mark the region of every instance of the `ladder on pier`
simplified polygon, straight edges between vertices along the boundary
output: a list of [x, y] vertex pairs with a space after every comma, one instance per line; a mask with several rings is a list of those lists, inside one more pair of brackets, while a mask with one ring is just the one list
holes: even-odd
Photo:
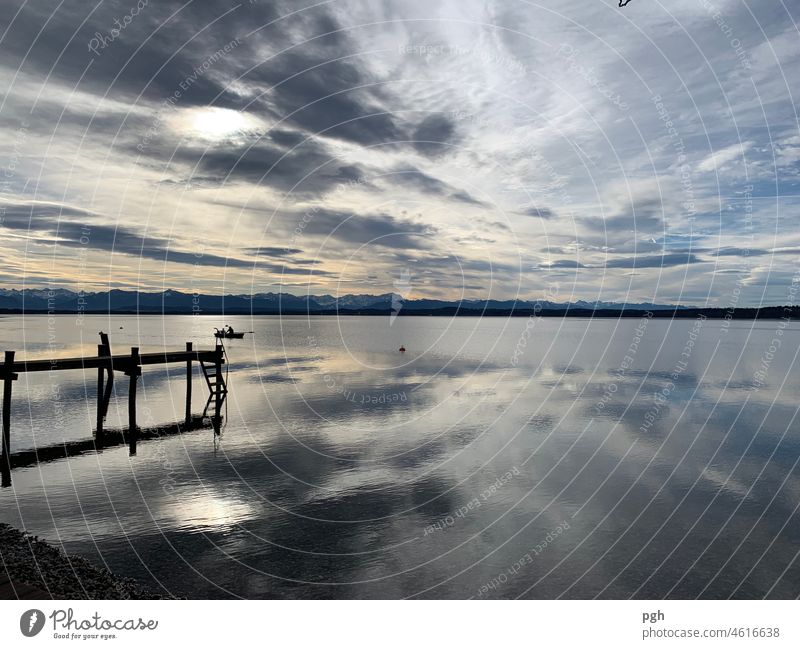
[[203, 414], [204, 418], [212, 404], [219, 398], [220, 402], [224, 401], [228, 392], [227, 385], [221, 363], [210, 362], [202, 359], [200, 362], [201, 369], [209, 390], [209, 396]]

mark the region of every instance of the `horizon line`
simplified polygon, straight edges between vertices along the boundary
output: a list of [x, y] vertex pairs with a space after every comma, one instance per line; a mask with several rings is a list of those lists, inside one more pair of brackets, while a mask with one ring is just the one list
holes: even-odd
[[[153, 289], [115, 288], [91, 291], [62, 287], [30, 287], [18, 288], [0, 287], [0, 291], [12, 291], [23, 294], [28, 291], [49, 292], [64, 291], [77, 296], [84, 295], [101, 295], [117, 291], [135, 294], [163, 295], [169, 293], [175, 293], [189, 297], [200, 296], [222, 299], [232, 297], [245, 299], [263, 295], [285, 295], [300, 299], [322, 297], [330, 297], [337, 300], [350, 296], [357, 297], [371, 297], [398, 296], [404, 302], [410, 302], [426, 300], [458, 304], [466, 302], [493, 302], [544, 303], [562, 306], [567, 306], [582, 302], [588, 305], [598, 305], [599, 303], [623, 307], [627, 305], [645, 305], [679, 309], [683, 308], [696, 309], [752, 309], [786, 307], [798, 306], [791, 304], [771, 304], [763, 303], [747, 306], [732, 304], [721, 306], [702, 305], [689, 303], [653, 302], [645, 298], [621, 301], [610, 299], [592, 299], [578, 298], [561, 302], [546, 298], [525, 298], [521, 297], [505, 298], [489, 298], [485, 297], [471, 298], [406, 297], [395, 291], [380, 293], [347, 293], [339, 295], [328, 293], [310, 293], [298, 294], [287, 291], [268, 291], [256, 293], [212, 293], [192, 292], [181, 289], [166, 288], [161, 290]], [[5, 308], [0, 307], [0, 311], [27, 311], [16, 307]], [[613, 306], [599, 307], [601, 308], [614, 308]], [[31, 308], [30, 313], [38, 311]]]

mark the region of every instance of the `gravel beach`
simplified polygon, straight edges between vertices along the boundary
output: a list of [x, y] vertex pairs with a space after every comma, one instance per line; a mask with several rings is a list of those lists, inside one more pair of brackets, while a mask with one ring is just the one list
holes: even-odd
[[81, 557], [67, 554], [48, 543], [8, 525], [0, 523], [0, 565], [11, 581], [40, 589], [55, 599], [162, 599], [164, 596], [149, 590], [134, 580], [117, 576], [106, 570], [95, 566]]

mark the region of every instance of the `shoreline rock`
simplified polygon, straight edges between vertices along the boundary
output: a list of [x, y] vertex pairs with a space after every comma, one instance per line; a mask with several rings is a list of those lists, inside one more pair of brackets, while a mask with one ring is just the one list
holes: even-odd
[[60, 549], [39, 538], [0, 522], [0, 562], [10, 581], [40, 589], [56, 599], [169, 599], [169, 596], [157, 593], [133, 579], [116, 575], [105, 569], [96, 567], [87, 560], [79, 556], [66, 554]]

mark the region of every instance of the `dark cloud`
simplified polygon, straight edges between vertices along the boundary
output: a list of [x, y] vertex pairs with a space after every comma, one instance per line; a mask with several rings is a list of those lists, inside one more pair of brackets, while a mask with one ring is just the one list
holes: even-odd
[[509, 225], [500, 221], [492, 221], [488, 219], [480, 217], [474, 220], [484, 225], [478, 229], [485, 231], [492, 231], [499, 230], [510, 231], [511, 229]]
[[[431, 227], [414, 221], [385, 214], [369, 215], [356, 215], [340, 211], [323, 209], [312, 213], [310, 217], [306, 216], [304, 221], [305, 225], [304, 234], [329, 237], [345, 243], [349, 246], [367, 245], [390, 248], [411, 249], [422, 249], [431, 247], [430, 237], [436, 233]], [[298, 222], [304, 216], [297, 214]]]
[[[292, 147], [309, 134], [320, 133], [365, 145], [409, 139], [390, 113], [380, 105], [386, 90], [370, 90], [365, 61], [345, 56], [358, 48], [349, 42], [328, 7], [315, 7], [300, 11], [265, 0], [245, 4], [229, 0], [212, 3], [186, 2], [150, 2], [132, 18], [130, 13], [137, 3], [101, 3], [96, 6], [68, 0], [57, 6], [37, 0], [25, 4], [12, 23], [0, 47], [0, 61], [10, 72], [23, 71], [87, 92], [160, 109], [166, 99], [178, 92], [177, 108], [212, 105], [240, 109], [250, 101], [252, 110], [284, 123], [271, 137], [279, 147]], [[111, 39], [116, 20], [127, 19], [127, 25]], [[68, 119], [83, 120], [89, 116], [66, 114]]]
[[[0, 59], [5, 67], [42, 75], [89, 92], [149, 101], [160, 101], [170, 95], [209, 58], [231, 41], [244, 35], [255, 24], [262, 24], [278, 17], [271, 2], [240, 5], [232, 0], [211, 3], [189, 2], [150, 2], [138, 12], [136, 2], [81, 3], [76, 0], [68, 0], [58, 5], [42, 1], [27, 2], [15, 16], [0, 47]], [[252, 44], [243, 42], [235, 49], [242, 48], [235, 57], [229, 55], [213, 62], [213, 66], [196, 77], [190, 88], [181, 98], [181, 105], [204, 105], [214, 101], [218, 105], [239, 105], [242, 98], [225, 89], [238, 61], [253, 55], [243, 56]], [[117, 21], [128, 23], [113, 36]]]
[[757, 249], [751, 249], [735, 247], [724, 247], [726, 248], [721, 248], [711, 254], [718, 256], [759, 256], [767, 254], [767, 250]]
[[675, 238], [675, 240], [656, 239], [651, 237], [645, 238], [629, 238], [619, 233], [613, 241], [607, 236], [589, 234], [580, 236], [580, 238], [570, 242], [570, 247], [549, 246], [540, 251], [549, 254], [570, 254], [575, 248], [586, 251], [593, 251], [617, 254], [670, 253], [699, 253], [708, 252], [707, 248], [694, 242], [698, 237]]
[[348, 33], [326, 7], [317, 7], [300, 13], [291, 22], [297, 27], [289, 40], [278, 47], [273, 43], [274, 55], [256, 66], [242, 79], [260, 88], [259, 106], [284, 124], [298, 128], [310, 134], [320, 134], [367, 146], [409, 139], [407, 134], [386, 105], [386, 101], [391, 95], [369, 71], [369, 60], [359, 53], [360, 45], [350, 40]]
[[753, 248], [729, 247], [723, 247], [711, 253], [719, 257], [730, 256], [744, 257], [751, 256], [784, 255], [795, 255], [800, 256], [800, 247], [788, 247], [771, 249]]
[[[4, 226], [11, 229], [24, 231], [42, 242], [42, 234], [51, 237], [43, 242], [69, 248], [86, 248], [165, 262], [204, 266], [248, 268], [276, 273], [295, 274], [328, 274], [324, 271], [292, 266], [281, 263], [266, 263], [259, 259], [244, 259], [233, 256], [225, 257], [205, 252], [199, 255], [193, 252], [174, 249], [174, 241], [156, 236], [142, 234], [127, 227], [101, 224], [96, 223], [99, 215], [79, 208], [50, 204], [28, 203], [4, 204], [5, 211]], [[72, 220], [78, 218], [82, 221]]]
[[643, 212], [622, 214], [602, 219], [583, 218], [582, 222], [594, 230], [612, 233], [625, 232], [638, 232], [645, 233], [662, 232], [665, 227], [664, 221], [660, 214], [653, 212]]
[[450, 198], [457, 201], [465, 203], [483, 207], [488, 207], [487, 203], [484, 202], [477, 199], [467, 192], [462, 190], [452, 192], [454, 193], [450, 194]]
[[249, 72], [242, 80], [262, 89], [258, 104], [268, 115], [313, 134], [321, 134], [367, 146], [394, 142], [407, 138], [391, 113], [382, 107], [376, 95], [368, 86], [373, 81], [355, 59], [341, 58], [345, 51], [336, 51], [335, 56], [318, 42], [312, 40], [303, 43], [302, 49], [291, 49], [268, 59]]
[[271, 129], [268, 135], [270, 139], [279, 146], [287, 148], [292, 148], [298, 145], [308, 137], [305, 134], [299, 131], [294, 131], [282, 129]]
[[608, 260], [605, 265], [606, 268], [661, 268], [699, 263], [704, 262], [695, 255], [690, 253], [669, 253], [671, 254], [631, 257]]
[[538, 268], [545, 269], [574, 269], [587, 268], [585, 265], [575, 260], [565, 259], [539, 264]]
[[442, 196], [449, 194], [451, 190], [447, 184], [440, 180], [423, 172], [417, 168], [412, 166], [401, 166], [392, 170], [391, 174], [384, 176], [383, 180], [387, 181], [396, 186], [403, 186], [411, 188], [421, 192]]
[[393, 251], [392, 258], [392, 263], [413, 268], [414, 272], [443, 271], [441, 277], [449, 279], [458, 278], [459, 282], [448, 281], [446, 285], [461, 285], [462, 272], [465, 278], [474, 273], [475, 280], [486, 280], [491, 278], [486, 273], [502, 273], [512, 276], [518, 276], [522, 269], [521, 265], [490, 258], [483, 259], [466, 257], [453, 254], [441, 253], [432, 250], [422, 255], [409, 254], [405, 251]]
[[396, 186], [407, 187], [417, 191], [477, 206], [488, 207], [486, 203], [474, 197], [466, 191], [456, 189], [445, 182], [428, 174], [413, 166], [408, 165], [394, 168], [390, 173], [382, 176], [383, 184], [389, 187]]
[[413, 134], [413, 146], [420, 153], [431, 158], [439, 157], [451, 147], [455, 138], [456, 131], [454, 122], [444, 114], [439, 113], [428, 116], [418, 125]]
[[58, 225], [60, 218], [67, 217], [75, 217], [94, 218], [93, 213], [79, 208], [51, 203], [38, 202], [40, 203], [2, 203], [3, 226], [10, 229], [35, 231], [55, 229]]
[[175, 170], [182, 173], [194, 168], [194, 174], [213, 177], [219, 183], [245, 182], [266, 185], [282, 191], [308, 195], [321, 195], [341, 183], [362, 183], [365, 172], [359, 166], [341, 163], [320, 141], [308, 140], [301, 145], [288, 150], [264, 139], [259, 139], [249, 146], [227, 142], [221, 142], [210, 148], [199, 148], [192, 145], [168, 153], [155, 147], [145, 150], [152, 157], [158, 159], [172, 157], [172, 164], [179, 163], [181, 168]]
[[552, 210], [548, 208], [538, 208], [532, 206], [518, 213], [519, 214], [536, 218], [547, 219], [551, 219], [557, 217], [556, 213]]
[[243, 251], [247, 254], [254, 256], [267, 257], [277, 257], [281, 258], [292, 255], [298, 254], [303, 252], [303, 250], [295, 248], [284, 248], [278, 247], [267, 246], [263, 247], [256, 247], [244, 248]]
[[658, 196], [638, 197], [625, 209], [604, 218], [598, 217], [582, 217], [577, 219], [591, 230], [617, 235], [623, 232], [632, 232], [656, 234], [663, 233], [666, 228], [666, 224], [663, 217], [663, 203]]

